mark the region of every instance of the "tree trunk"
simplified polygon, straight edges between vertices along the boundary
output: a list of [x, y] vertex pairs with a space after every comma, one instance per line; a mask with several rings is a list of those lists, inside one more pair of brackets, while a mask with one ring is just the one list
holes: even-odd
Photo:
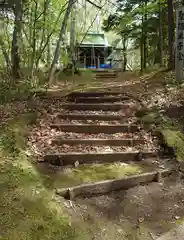
[[143, 72], [144, 66], [144, 30], [143, 26], [144, 22], [144, 17], [142, 13], [142, 26], [140, 40], [140, 54], [141, 68], [141, 72]]
[[126, 49], [127, 51], [126, 47], [126, 43], [127, 39], [126, 34], [124, 34], [123, 39], [123, 72], [127, 71], [126, 70], [127, 62], [127, 54]]
[[160, 67], [163, 67], [164, 63], [163, 65], [163, 30], [162, 23], [163, 25], [162, 18], [162, 11], [161, 0], [159, 0], [159, 48], [160, 56], [159, 54], [160, 60]]
[[72, 75], [74, 75], [74, 73], [76, 70], [76, 52], [75, 54], [76, 48], [75, 49], [76, 43], [76, 31], [75, 33], [76, 29], [76, 10], [75, 12], [76, 7], [74, 3], [73, 6], [71, 13], [71, 17], [70, 34], [70, 55], [72, 67]]
[[32, 49], [31, 64], [31, 73], [33, 79], [34, 76], [34, 70], [35, 64], [36, 52], [36, 48], [37, 32], [37, 28], [36, 24], [37, 20], [38, 2], [35, 2], [34, 12], [33, 17], [34, 15], [33, 22], [33, 28], [32, 43]]
[[63, 42], [63, 38], [66, 31], [67, 22], [69, 18], [72, 8], [72, 7], [75, 2], [75, 0], [69, 0], [68, 4], [63, 21], [61, 25], [61, 27], [59, 35], [57, 42], [55, 51], [53, 60], [50, 68], [49, 75], [49, 85], [52, 84], [56, 68], [56, 66], [58, 62], [60, 54], [61, 42]]
[[146, 69], [147, 63], [147, 49], [148, 51], [147, 46], [147, 0], [145, 0], [144, 5], [144, 12], [143, 27], [143, 45], [144, 51], [143, 49], [144, 55], [143, 65], [144, 69]]
[[2, 38], [1, 37], [0, 35], [0, 42], [1, 50], [3, 54], [7, 67], [8, 70], [11, 70], [11, 62], [9, 58], [9, 56], [6, 50], [6, 47]]
[[168, 61], [168, 69], [174, 69], [175, 62], [174, 59], [174, 54], [173, 50], [174, 44], [174, 22], [173, 5], [173, 0], [167, 0], [168, 6], [168, 52], [169, 56]]
[[19, 79], [20, 77], [20, 63], [19, 48], [19, 44], [21, 32], [21, 23], [23, 11], [22, 7], [22, 3], [21, 0], [19, 4], [16, 4], [14, 11], [15, 18], [14, 23], [14, 27], [12, 41], [11, 57], [12, 65], [12, 75], [14, 79]]
[[[48, 12], [50, 4], [51, 1], [49, 0], [44, 0], [43, 18], [43, 26], [42, 30], [41, 37], [40, 45], [38, 50], [38, 54], [35, 65], [36, 66], [36, 70], [39, 66], [39, 62], [41, 58], [42, 53], [43, 53], [42, 51], [45, 39], [47, 38], [47, 35], [49, 27], [49, 19], [45, 17], [48, 15], [49, 17], [49, 10]], [[46, 30], [47, 28], [47, 32]], [[46, 62], [45, 60], [44, 62]]]

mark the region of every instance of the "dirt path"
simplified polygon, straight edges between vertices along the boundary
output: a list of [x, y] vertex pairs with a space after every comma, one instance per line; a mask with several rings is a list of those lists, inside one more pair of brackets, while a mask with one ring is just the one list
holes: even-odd
[[[135, 111], [140, 108], [140, 102], [136, 100], [138, 95], [146, 89], [145, 82], [138, 81], [133, 84], [119, 84], [122, 86], [116, 86], [117, 90], [130, 93], [126, 101], [121, 99], [117, 101], [117, 97], [123, 97], [127, 94], [110, 94], [106, 92], [103, 96], [82, 95], [77, 97], [73, 96], [67, 99], [67, 105], [59, 99], [42, 101], [37, 105], [42, 105], [37, 121], [38, 123], [32, 131], [29, 141], [30, 149], [31, 153], [35, 156], [38, 162], [42, 162], [44, 158], [48, 153], [56, 157], [61, 156], [55, 167], [55, 162], [49, 160], [45, 163], [37, 163], [36, 166], [44, 180], [44, 186], [52, 190], [58, 188], [75, 186], [84, 183], [96, 182], [101, 180], [116, 179], [145, 172], [164, 169], [168, 167], [172, 167], [173, 163], [167, 159], [149, 158], [141, 162], [130, 161], [125, 163], [121, 162], [116, 155], [112, 156], [113, 163], [107, 163], [105, 158], [100, 164], [96, 162], [95, 156], [89, 158], [90, 154], [115, 153], [131, 153], [148, 150], [153, 151], [158, 151], [159, 147], [156, 140], [150, 133], [143, 129], [131, 132], [124, 130], [106, 132], [110, 125], [119, 126], [119, 130], [122, 123], [127, 126], [135, 125], [139, 126], [138, 122], [134, 115]], [[89, 198], [78, 198], [74, 201], [68, 201], [58, 197], [59, 201], [63, 202], [65, 206], [65, 212], [70, 215], [74, 225], [86, 228], [91, 238], [97, 240], [116, 239], [134, 239], [153, 240], [176, 225], [181, 221], [184, 215], [184, 208], [183, 181], [177, 180], [175, 176], [158, 183], [151, 183], [148, 185], [135, 187], [131, 189], [124, 191], [113, 192], [108, 195], [96, 196]], [[111, 144], [107, 145], [106, 140], [127, 140], [131, 140], [129, 144], [124, 141], [124, 145], [114, 146]], [[118, 103], [119, 109], [114, 110], [104, 109], [104, 103], [113, 106]], [[77, 159], [73, 160], [73, 166], [67, 166], [67, 161], [73, 159], [75, 153], [79, 154]], [[146, 141], [136, 145], [132, 141], [133, 139]], [[88, 158], [92, 160], [91, 164], [82, 164], [81, 157], [86, 163]], [[160, 85], [155, 81], [153, 85], [154, 92]], [[122, 110], [121, 105], [125, 104], [127, 106]], [[141, 100], [149, 100], [145, 96]], [[57, 125], [57, 128], [53, 128], [53, 124]], [[83, 140], [83, 143], [79, 142], [76, 140]], [[150, 93], [150, 104], [152, 102]], [[98, 102], [95, 106], [94, 107], [94, 102]], [[77, 126], [75, 131], [73, 126]], [[134, 96], [131, 100], [130, 95]], [[113, 118], [117, 120], [108, 120]], [[92, 130], [89, 131], [89, 125]], [[104, 141], [103, 145], [100, 140]], [[86, 109], [82, 109], [84, 105]], [[67, 144], [64, 140], [68, 140]], [[87, 144], [84, 140], [88, 140]]]
[[144, 240], [151, 239], [156, 239], [158, 236], [176, 226], [183, 219], [184, 211], [184, 206], [183, 181], [177, 183], [172, 180], [167, 180], [162, 184], [153, 183], [146, 186], [141, 186], [130, 189], [126, 191], [115, 192], [107, 196], [94, 197], [87, 199], [79, 199], [73, 203], [73, 210], [78, 218], [81, 214], [85, 220], [95, 228], [96, 223], [99, 226], [99, 231], [97, 235], [94, 234], [94, 239], [109, 239], [110, 236], [113, 239], [139, 239]]
[[172, 239], [177, 240], [183, 239], [184, 233], [184, 224], [181, 224], [181, 225], [165, 234], [158, 238], [157, 240], [174, 240]]
[[[29, 149], [24, 153], [34, 159], [31, 165], [27, 158], [23, 163], [18, 160], [18, 173], [22, 180], [21, 190], [16, 192], [16, 199], [13, 191], [12, 202], [10, 201], [12, 188], [7, 188], [7, 181], [13, 185], [17, 180], [17, 172], [13, 172], [11, 166], [10, 171], [11, 177], [4, 173], [5, 181], [3, 186], [7, 191], [3, 198], [3, 209], [7, 214], [5, 227], [9, 231], [13, 225], [16, 233], [20, 230], [14, 223], [14, 218], [9, 221], [10, 212], [17, 217], [16, 221], [20, 223], [21, 230], [24, 234], [26, 222], [30, 227], [30, 219], [43, 219], [46, 227], [40, 227], [40, 222], [35, 224], [31, 231], [35, 231], [35, 226], [38, 226], [39, 236], [47, 229], [44, 236], [48, 236], [52, 227], [51, 240], [55, 234], [60, 237], [63, 233], [62, 223], [58, 217], [59, 224], [53, 227], [50, 212], [45, 216], [46, 210], [50, 211], [49, 204], [44, 194], [37, 190], [40, 185], [47, 191], [50, 197], [59, 203], [59, 215], [64, 219], [64, 213], [72, 220], [67, 222], [67, 226], [71, 226], [77, 233], [82, 232], [81, 239], [89, 240], [93, 239], [97, 240], [118, 239], [133, 240], [154, 240], [171, 229], [178, 226], [183, 220], [184, 212], [183, 180], [172, 174], [169, 178], [165, 178], [160, 182], [154, 182], [147, 184], [141, 184], [128, 190], [112, 191], [105, 195], [94, 195], [90, 198], [78, 196], [73, 200], [67, 200], [55, 194], [55, 189], [68, 188], [85, 183], [93, 183], [105, 180], [114, 180], [131, 178], [136, 174], [141, 175], [146, 172], [161, 171], [176, 164], [166, 159], [158, 159], [154, 157], [145, 157], [140, 161], [136, 161], [132, 154], [148, 149], [152, 151], [160, 149], [156, 140], [148, 130], [136, 128], [139, 124], [134, 114], [140, 106], [140, 102], [136, 100], [138, 96], [146, 106], [168, 106], [173, 100], [182, 99], [182, 91], [178, 94], [177, 90], [165, 91], [163, 78], [162, 74], [150, 81], [138, 79], [120, 79], [116, 82], [108, 81], [109, 91], [118, 91], [122, 93], [116, 96], [110, 95], [94, 97], [88, 96], [77, 98], [61, 98], [59, 92], [58, 97], [45, 99], [40, 98], [22, 102], [15, 102], [0, 106], [1, 119], [3, 123], [23, 113], [29, 108], [34, 126], [29, 128], [30, 132], [28, 141]], [[58, 161], [59, 165], [43, 163], [44, 157], [49, 153], [59, 157], [63, 161]], [[88, 109], [79, 109], [78, 105], [77, 109], [66, 109], [66, 104], [79, 105], [94, 104]], [[117, 106], [113, 109], [112, 105], [130, 104], [135, 103], [135, 109], [129, 106], [119, 110]], [[100, 109], [100, 104], [109, 104], [111, 109]], [[102, 88], [108, 82], [104, 79], [100, 84]], [[34, 194], [36, 201], [30, 201], [30, 197]], [[15, 124], [15, 133], [17, 138], [19, 133]], [[18, 200], [21, 192], [26, 195]], [[21, 163], [25, 174], [19, 168]], [[68, 166], [67, 162], [72, 160], [72, 164]], [[37, 212], [38, 218], [35, 218], [35, 210]], [[98, 91], [93, 86], [92, 91]], [[30, 189], [30, 196], [26, 191]], [[129, 97], [124, 97], [127, 92]], [[107, 163], [107, 159], [113, 161]], [[178, 112], [182, 114], [179, 107]], [[53, 125], [58, 126], [53, 129]]]

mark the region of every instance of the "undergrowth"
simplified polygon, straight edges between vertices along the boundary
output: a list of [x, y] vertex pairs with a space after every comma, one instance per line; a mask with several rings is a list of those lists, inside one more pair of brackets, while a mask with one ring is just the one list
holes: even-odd
[[163, 143], [172, 150], [176, 158], [176, 160], [180, 162], [184, 160], [184, 147], [183, 149], [184, 143], [184, 135], [181, 130], [180, 126], [176, 123], [172, 122], [169, 118], [167, 121], [163, 122], [158, 126], [157, 131], [159, 131], [161, 134]]
[[178, 121], [174, 121], [166, 116], [165, 115], [163, 111], [159, 111], [161, 110], [155, 106], [154, 107], [150, 109], [144, 108], [140, 109], [136, 114], [141, 124], [143, 124], [145, 127], [147, 124], [152, 126], [152, 131], [155, 132], [160, 141], [160, 145], [164, 147], [164, 150], [169, 149], [169, 152], [174, 154], [176, 158], [177, 161], [183, 161], [184, 159], [184, 134], [183, 134], [181, 126], [176, 122]]
[[47, 90], [47, 86], [41, 86], [43, 87], [33, 84], [30, 80], [26, 81], [17, 83], [11, 81], [11, 79], [8, 80], [0, 82], [0, 104], [3, 104], [4, 102], [8, 102], [16, 100], [23, 100], [27, 99], [32, 96], [34, 96], [35, 92], [40, 92], [38, 93], [44, 94]]
[[30, 157], [27, 156], [26, 151], [26, 145], [30, 115], [24, 115], [9, 122], [3, 124], [0, 129], [0, 199], [0, 216], [1, 214], [0, 223], [0, 239], [5, 240], [52, 240], [50, 239], [58, 240], [65, 239], [69, 240], [84, 239], [89, 239], [85, 232], [78, 228], [73, 227], [68, 216], [64, 215], [61, 202], [56, 201], [52, 193], [44, 188], [42, 178], [32, 164]]

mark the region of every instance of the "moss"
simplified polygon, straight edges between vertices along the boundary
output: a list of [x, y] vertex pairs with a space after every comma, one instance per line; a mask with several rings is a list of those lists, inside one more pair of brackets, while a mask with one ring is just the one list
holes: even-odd
[[141, 120], [143, 124], [154, 124], [156, 120], [156, 115], [153, 113], [149, 113], [151, 114], [147, 114], [142, 117]]
[[153, 125], [157, 126], [158, 125], [162, 123], [163, 119], [162, 120], [162, 115], [160, 114], [159, 109], [157, 106], [153, 106], [153, 107], [149, 109], [145, 107], [142, 108], [137, 111], [135, 115], [138, 119], [138, 121], [146, 127], [147, 126], [151, 127]]
[[160, 141], [160, 145], [171, 154], [175, 154], [177, 161], [182, 161], [184, 158], [184, 147], [183, 149], [184, 143], [184, 135], [181, 130], [181, 127], [177, 124], [179, 123], [175, 122], [169, 118], [161, 114], [160, 114], [159, 110], [157, 106], [152, 107], [154, 108], [149, 109], [143, 108], [138, 111], [136, 115], [139, 119], [142, 124], [146, 125], [146, 124], [150, 125], [154, 124], [156, 128], [155, 134], [156, 134]]
[[51, 192], [45, 189], [43, 183], [41, 176], [31, 163], [30, 159], [25, 155], [26, 145], [25, 137], [27, 132], [26, 125], [26, 119], [24, 115], [21, 120], [15, 119], [4, 125], [0, 135], [0, 183], [0, 216], [1, 214], [0, 222], [1, 230], [0, 235], [0, 239], [7, 240], [34, 240], [38, 239], [42, 240], [51, 239], [59, 240], [64, 239], [70, 240], [83, 239], [90, 239], [86, 233], [81, 228], [77, 229], [71, 225], [70, 220], [63, 212], [62, 203], [59, 204], [53, 197]]
[[69, 169], [67, 171], [61, 172], [63, 171], [56, 172], [55, 170], [47, 169], [41, 169], [42, 173], [42, 177], [46, 180], [44, 180], [44, 184], [49, 188], [65, 187], [86, 183], [94, 182], [103, 180], [114, 179], [123, 178], [123, 177], [132, 175], [137, 174], [143, 172], [143, 167], [137, 164], [138, 165], [134, 164], [125, 165], [120, 163], [115, 163], [117, 164], [104, 164], [82, 165], [77, 168]]
[[150, 113], [150, 109], [149, 109], [145, 107], [142, 108], [136, 111], [135, 115], [136, 117], [141, 118]]
[[184, 143], [184, 135], [181, 131], [174, 129], [164, 128], [160, 130], [163, 136], [164, 140], [167, 145], [175, 150], [176, 157], [178, 161], [182, 161], [184, 158], [184, 147], [183, 149]]

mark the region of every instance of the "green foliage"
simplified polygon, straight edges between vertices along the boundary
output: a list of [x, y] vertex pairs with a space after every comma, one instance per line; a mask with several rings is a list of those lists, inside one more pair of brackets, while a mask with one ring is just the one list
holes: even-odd
[[1, 81], [0, 84], [0, 103], [6, 102], [8, 101], [24, 99], [24, 98], [29, 96], [31, 92], [30, 91], [30, 87], [27, 83], [27, 82], [20, 84], [14, 84], [13, 82]]
[[183, 81], [180, 81], [182, 82], [176, 80], [176, 76], [175, 72], [171, 72], [173, 71], [169, 72], [164, 76], [164, 80], [166, 87], [182, 87]]
[[159, 114], [159, 109], [157, 107], [153, 107], [149, 109], [145, 107], [140, 109], [135, 113], [135, 115], [139, 120], [142, 124], [151, 125], [153, 124], [156, 125], [160, 124], [163, 120], [163, 119], [160, 113]]
[[46, 87], [39, 89], [37, 85], [32, 84], [31, 80], [26, 80], [18, 83], [14, 83], [11, 78], [10, 80], [6, 81], [5, 80], [1, 81], [0, 82], [0, 104], [7, 102], [18, 100], [25, 100], [35, 95], [35, 92], [37, 92], [41, 90], [41, 91], [44, 95], [45, 90], [46, 92]]
[[78, 228], [78, 229], [71, 225], [69, 218], [63, 213], [62, 202], [58, 203], [53, 197], [51, 192], [47, 191], [43, 186], [41, 177], [32, 164], [30, 157], [27, 156], [26, 151], [26, 144], [28, 131], [26, 126], [30, 123], [29, 121], [30, 113], [20, 118], [14, 119], [9, 122], [0, 129], [0, 203], [1, 201], [0, 210], [0, 216], [1, 214], [0, 223], [1, 228], [0, 235], [0, 239], [7, 240], [27, 240], [40, 239], [44, 240], [49, 239], [62, 240], [79, 240], [83, 239], [85, 240], [89, 239], [85, 232]]
[[148, 114], [147, 114], [142, 117], [141, 120], [143, 124], [155, 124], [157, 119], [157, 118], [156, 114], [152, 113]]
[[142, 108], [137, 111], [136, 110], [135, 116], [139, 118], [141, 118], [149, 113], [150, 113], [151, 110], [145, 107]]
[[167, 145], [168, 146], [174, 149], [176, 154], [176, 157], [178, 161], [183, 161], [184, 159], [184, 147], [183, 149], [184, 143], [184, 135], [181, 131], [174, 129], [164, 128], [159, 131], [162, 133], [164, 140]]
[[[162, 50], [163, 51], [167, 51], [167, 45], [164, 41], [167, 37], [167, 29], [164, 27], [167, 26], [167, 20], [166, 16], [167, 6], [165, 1], [160, 0], [154, 1], [148, 0], [144, 1], [132, 0], [129, 1], [125, 0], [118, 0], [117, 3], [118, 6], [115, 14], [110, 14], [108, 18], [104, 20], [104, 25], [103, 27], [105, 31], [114, 31], [123, 38], [126, 36], [127, 40], [127, 43], [131, 41], [131, 48], [135, 49], [140, 47], [141, 53], [141, 61], [143, 61], [144, 67], [151, 66], [156, 64], [160, 64], [161, 58], [160, 54], [161, 48], [160, 44], [162, 40]], [[162, 22], [161, 33], [159, 31], [160, 17]], [[162, 39], [161, 38], [160, 34], [162, 34]]]
[[184, 147], [183, 149], [184, 143], [184, 135], [181, 130], [181, 128], [178, 124], [167, 117], [161, 115], [158, 108], [154, 107], [150, 109], [144, 108], [141, 109], [136, 112], [136, 115], [141, 122], [143, 124], [150, 125], [154, 124], [156, 128], [154, 132], [155, 132], [157, 136], [160, 140], [160, 143], [170, 148], [174, 151], [176, 155], [176, 159], [179, 161], [183, 161], [184, 159]]

